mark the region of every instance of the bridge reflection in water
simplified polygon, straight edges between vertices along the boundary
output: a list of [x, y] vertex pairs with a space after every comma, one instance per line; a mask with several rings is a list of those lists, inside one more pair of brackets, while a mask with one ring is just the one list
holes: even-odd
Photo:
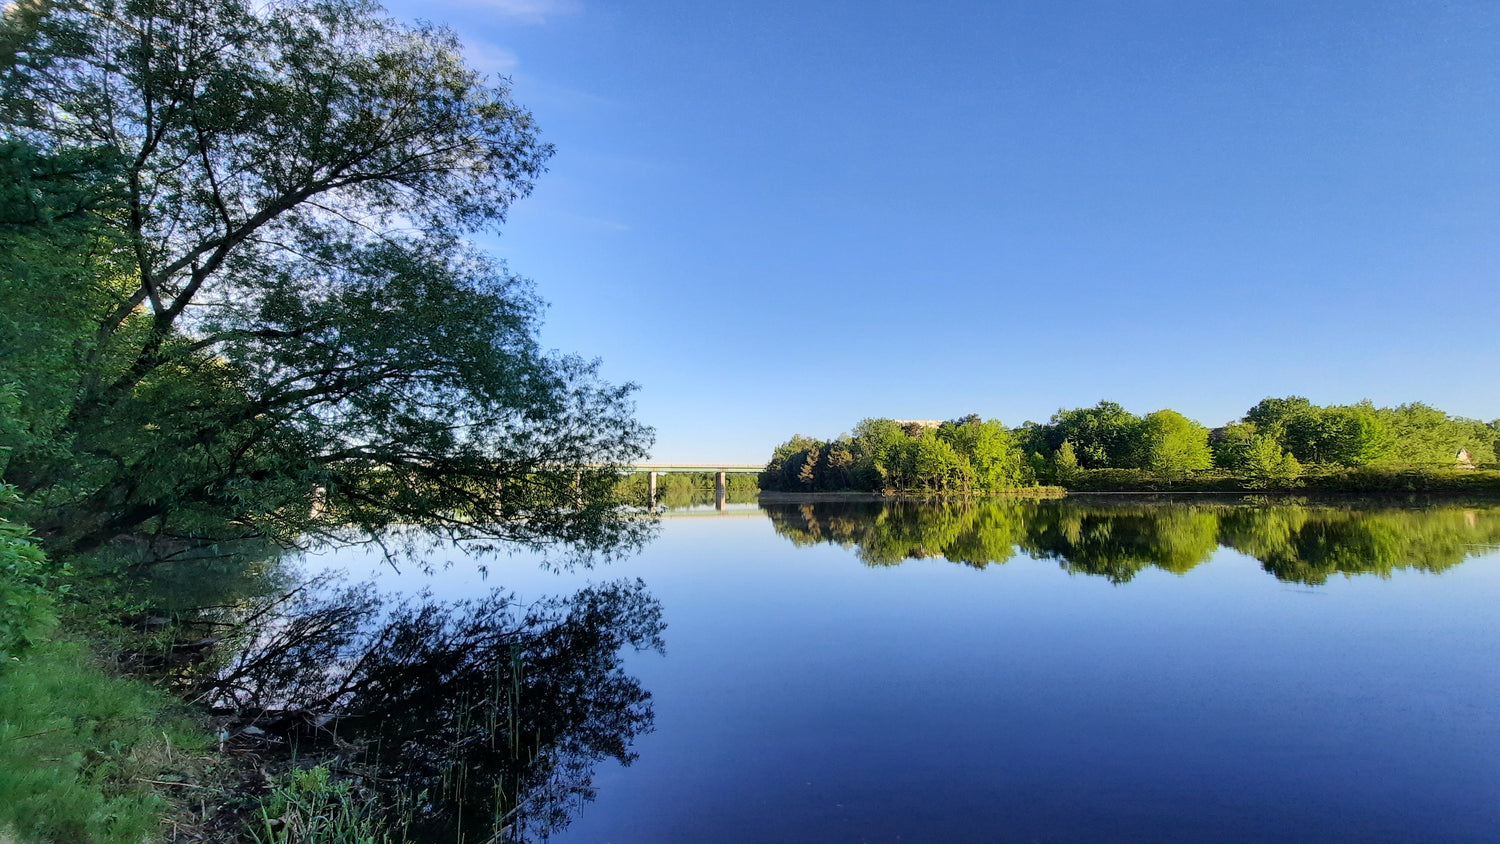
[[662, 474], [696, 474], [713, 473], [715, 477], [715, 508], [723, 512], [727, 506], [727, 475], [732, 474], [742, 474], [757, 475], [765, 468], [762, 464], [693, 464], [677, 463], [675, 464], [642, 464], [624, 467], [624, 471], [631, 473], [646, 473], [648, 477], [649, 500], [653, 509], [657, 504], [658, 476]]

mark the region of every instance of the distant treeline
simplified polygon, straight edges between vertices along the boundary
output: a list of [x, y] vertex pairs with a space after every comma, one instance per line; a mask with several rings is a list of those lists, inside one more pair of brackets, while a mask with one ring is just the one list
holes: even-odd
[[1471, 487], [1491, 473], [1455, 476], [1454, 472], [1494, 466], [1500, 442], [1500, 424], [1456, 417], [1418, 402], [1387, 409], [1369, 403], [1321, 406], [1296, 396], [1261, 400], [1238, 421], [1213, 430], [1168, 408], [1139, 416], [1108, 400], [1091, 407], [1059, 410], [1046, 424], [1027, 422], [1016, 429], [973, 415], [943, 422], [865, 419], [851, 432], [828, 442], [798, 435], [776, 447], [760, 478], [762, 489], [785, 491], [875, 491], [937, 493], [993, 493], [1039, 486], [1059, 486], [1071, 489], [1115, 489], [1143, 486], [1177, 488], [1197, 482], [1221, 489], [1270, 489], [1300, 485], [1344, 489], [1368, 483], [1387, 488]]

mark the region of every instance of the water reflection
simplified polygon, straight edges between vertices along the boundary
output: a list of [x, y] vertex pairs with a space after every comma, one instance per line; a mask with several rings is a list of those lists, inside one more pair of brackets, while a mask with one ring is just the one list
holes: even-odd
[[712, 505], [721, 510], [730, 505], [753, 503], [758, 499], [758, 491], [731, 487], [725, 490], [725, 494], [719, 495], [714, 488], [684, 488], [663, 488], [658, 496], [656, 504], [667, 511], [679, 510]]
[[[509, 574], [511, 585], [570, 594], [532, 604], [498, 591], [467, 601], [386, 598], [380, 586], [306, 582], [265, 554], [238, 579], [203, 554], [156, 568], [147, 617], [171, 621], [189, 642], [171, 645], [176, 682], [231, 720], [230, 733], [271, 759], [271, 744], [304, 765], [322, 762], [362, 784], [412, 841], [524, 841], [571, 835], [576, 840], [928, 839], [957, 840], [978, 830], [1013, 830], [1017, 840], [1090, 840], [1114, 834], [1118, 816], [1079, 814], [1075, 795], [1097, 788], [1101, 769], [1123, 782], [1163, 782], [1174, 796], [1215, 780], [1217, 798], [1267, 841], [1308, 821], [1281, 813], [1285, 781], [1318, 791], [1336, 809], [1315, 819], [1331, 830], [1356, 798], [1340, 791], [1344, 769], [1384, 770], [1392, 793], [1415, 794], [1437, 780], [1457, 784], [1462, 806], [1493, 794], [1488, 733], [1456, 734], [1494, 694], [1490, 675], [1471, 670], [1493, 646], [1493, 624], [1480, 564], [1454, 577], [1419, 582], [1314, 602], [1243, 565], [1198, 567], [1224, 547], [1246, 553], [1279, 580], [1317, 585], [1336, 575], [1441, 572], [1500, 546], [1500, 506], [1340, 507], [1289, 503], [1069, 501], [870, 502], [763, 505], [780, 540], [757, 519], [724, 519], [708, 501], [669, 520], [665, 537], [629, 569], [650, 579], [583, 586], [582, 576]], [[972, 576], [947, 566], [864, 575], [853, 565], [809, 568], [786, 542], [842, 545], [871, 567], [937, 557], [982, 570], [1020, 557], [1053, 561], [1064, 570], [1124, 584], [1151, 567], [1195, 577], [1192, 590], [1158, 579], [1118, 593], [1029, 569], [1038, 577]], [[1156, 794], [1121, 840], [1169, 840], [1175, 823], [1178, 841], [1211, 838], [1221, 818]], [[662, 650], [663, 607], [673, 610], [674, 657], [648, 669], [652, 694], [624, 668], [629, 649]], [[936, 769], [996, 784], [993, 791], [951, 790]], [[662, 725], [626, 775], [604, 762], [631, 762], [659, 707]], [[424, 582], [451, 595], [480, 594], [478, 579]], [[1392, 762], [1408, 738], [1427, 763]], [[1357, 633], [1375, 626], [1404, 632], [1374, 641]], [[1091, 709], [1102, 694], [1115, 703], [1110, 719]], [[1175, 716], [1184, 700], [1197, 715], [1188, 725]], [[1027, 642], [997, 656], [994, 641]], [[885, 764], [893, 735], [901, 765]]]
[[763, 505], [779, 534], [798, 545], [831, 543], [852, 549], [859, 559], [871, 566], [895, 565], [907, 560], [937, 557], [976, 568], [1007, 562], [1019, 552], [1037, 559], [1055, 560], [1065, 570], [1125, 583], [1150, 566], [1183, 575], [1210, 558], [1218, 548], [1232, 548], [1260, 560], [1263, 568], [1280, 580], [1317, 586], [1334, 574], [1387, 576], [1400, 568], [1438, 573], [1500, 545], [1500, 509], [1490, 505], [1423, 508], [1355, 508], [1290, 504], [1167, 503], [1100, 503], [1072, 499], [1057, 501], [1000, 500], [944, 502], [825, 502]]
[[241, 644], [224, 663], [198, 678], [197, 696], [262, 735], [285, 741], [302, 758], [338, 757], [373, 784], [382, 805], [414, 840], [487, 841], [539, 839], [567, 825], [578, 808], [593, 797], [593, 767], [605, 758], [630, 763], [634, 738], [653, 727], [650, 694], [620, 665], [624, 648], [662, 650], [662, 609], [640, 581], [620, 581], [586, 588], [570, 596], [526, 604], [498, 590], [476, 600], [445, 603], [423, 599], [388, 606], [371, 585], [337, 589], [319, 581], [238, 613]]

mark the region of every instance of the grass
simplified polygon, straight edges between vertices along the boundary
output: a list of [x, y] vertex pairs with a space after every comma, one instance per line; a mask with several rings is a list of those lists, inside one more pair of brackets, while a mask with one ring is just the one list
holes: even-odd
[[391, 844], [394, 839], [366, 809], [367, 801], [348, 780], [334, 780], [324, 764], [292, 771], [280, 777], [262, 804], [260, 821], [254, 835], [257, 844]]
[[[369, 818], [368, 795], [358, 794], [350, 783], [331, 780], [327, 767], [296, 770], [282, 776], [260, 800], [236, 791], [237, 765], [209, 749], [210, 739], [184, 703], [159, 687], [117, 674], [93, 655], [97, 651], [136, 651], [166, 646], [170, 633], [150, 635], [129, 631], [109, 621], [156, 604], [137, 596], [105, 561], [91, 561], [85, 589], [70, 593], [73, 582], [61, 586], [24, 528], [0, 519], [0, 844], [56, 843], [145, 844], [188, 833], [207, 833], [216, 841], [253, 839], [268, 844], [389, 844], [393, 840]], [[53, 595], [69, 596], [59, 608]]]
[[133, 844], [161, 839], [164, 818], [173, 808], [167, 793], [192, 789], [185, 779], [201, 765], [208, 738], [168, 694], [141, 682], [113, 676], [95, 661], [84, 643], [61, 638], [38, 643], [21, 658], [0, 667], [0, 841], [91, 842]]

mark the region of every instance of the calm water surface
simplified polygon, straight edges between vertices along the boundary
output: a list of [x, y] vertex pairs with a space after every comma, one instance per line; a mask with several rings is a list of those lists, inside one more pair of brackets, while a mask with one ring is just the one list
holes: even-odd
[[568, 750], [570, 762], [529, 782], [514, 835], [568, 842], [763, 841], [1495, 841], [1500, 830], [1500, 509], [1483, 506], [1420, 509], [1168, 504], [1073, 503], [754, 505], [667, 516], [660, 537], [639, 557], [597, 569], [556, 574], [523, 557], [492, 559], [484, 578], [462, 556], [437, 574], [395, 573], [361, 550], [309, 556], [308, 572], [340, 567], [389, 595], [428, 591], [434, 601], [472, 598], [500, 586], [527, 602], [623, 578], [640, 579], [664, 620], [663, 649], [622, 647], [612, 676], [650, 694], [627, 717], [605, 711], [574, 732], [619, 730], [627, 767], [566, 730], [545, 742]]

